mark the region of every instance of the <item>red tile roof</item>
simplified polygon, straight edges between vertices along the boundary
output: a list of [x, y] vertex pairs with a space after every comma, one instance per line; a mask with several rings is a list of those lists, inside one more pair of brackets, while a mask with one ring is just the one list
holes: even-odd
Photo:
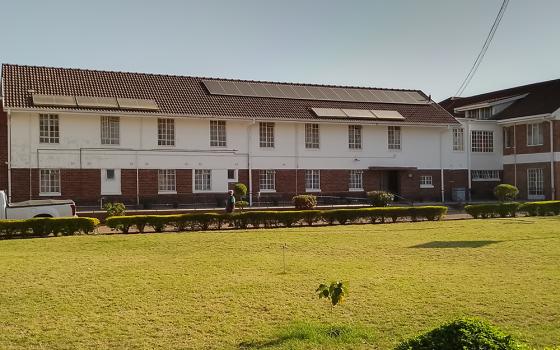
[[476, 104], [488, 102], [493, 102], [515, 96], [527, 94], [527, 96], [515, 101], [508, 107], [499, 113], [493, 116], [492, 119], [499, 120], [551, 113], [560, 108], [560, 79], [547, 81], [515, 87], [467, 97], [455, 98], [448, 98], [439, 104], [448, 111], [458, 117], [464, 117], [464, 112], [460, 113], [454, 113], [455, 108]]
[[[19, 108], [44, 110], [49, 108], [33, 106], [30, 89], [37, 94], [107, 97], [117, 97], [155, 100], [160, 108], [159, 111], [134, 112], [140, 114], [158, 114], [172, 116], [211, 116], [268, 119], [318, 119], [310, 109], [314, 107], [323, 108], [341, 108], [395, 110], [406, 118], [402, 123], [413, 123], [457, 124], [456, 120], [436, 103], [422, 105], [402, 104], [349, 102], [234, 96], [210, 95], [201, 82], [210, 78], [92, 70], [26, 66], [6, 64], [2, 65], [3, 88], [6, 108], [15, 109]], [[56, 107], [56, 109], [85, 109], [75, 107], [69, 108]]]

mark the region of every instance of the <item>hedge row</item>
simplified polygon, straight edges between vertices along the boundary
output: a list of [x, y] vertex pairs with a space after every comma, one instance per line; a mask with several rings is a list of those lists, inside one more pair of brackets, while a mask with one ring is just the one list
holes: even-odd
[[265, 227], [290, 227], [298, 225], [312, 225], [317, 223], [338, 224], [360, 223], [395, 222], [399, 220], [409, 220], [413, 221], [424, 220], [438, 220], [446, 214], [448, 207], [438, 206], [426, 206], [422, 207], [397, 207], [321, 210], [283, 211], [249, 211], [230, 214], [211, 213], [169, 215], [147, 215], [112, 217], [106, 219], [106, 225], [116, 232], [128, 233], [132, 228], [143, 233], [148, 226], [156, 232], [162, 232], [169, 228], [177, 231], [219, 229], [226, 226], [243, 229], [250, 227], [254, 228]]
[[22, 220], [0, 220], [0, 238], [33, 237], [46, 237], [50, 235], [56, 236], [60, 235], [65, 236], [73, 235], [81, 233], [86, 234], [92, 233], [99, 224], [99, 220], [94, 218], [78, 217], [66, 217], [64, 218], [37, 218]]
[[542, 201], [540, 202], [529, 202], [521, 204], [516, 202], [487, 204], [469, 205], [465, 206], [465, 211], [474, 218], [483, 218], [506, 217], [514, 217], [519, 213], [523, 213], [529, 216], [537, 216], [560, 215], [560, 201]]

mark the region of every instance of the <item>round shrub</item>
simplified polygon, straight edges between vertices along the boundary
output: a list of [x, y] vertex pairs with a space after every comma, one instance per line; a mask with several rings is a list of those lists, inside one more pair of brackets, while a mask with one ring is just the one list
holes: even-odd
[[317, 201], [316, 196], [312, 195], [298, 195], [293, 197], [293, 202], [296, 209], [301, 210], [312, 209], [316, 207], [317, 203]]
[[104, 209], [105, 209], [107, 213], [107, 217], [117, 216], [121, 216], [125, 215], [125, 212], [126, 208], [124, 204], [119, 202], [114, 202], [116, 203], [109, 202], [104, 205]]
[[249, 206], [249, 203], [247, 201], [239, 200], [240, 201], [236, 201], [235, 206], [236, 208], [243, 209], [248, 206]]
[[516, 350], [523, 349], [522, 345], [510, 336], [506, 334], [498, 328], [482, 320], [474, 318], [462, 318], [457, 320], [449, 322], [424, 334], [414, 337], [399, 344], [394, 350], [429, 350], [436, 349], [440, 350], [471, 349], [502, 350]]
[[494, 194], [497, 199], [502, 202], [507, 201], [511, 201], [515, 199], [519, 192], [518, 188], [512, 185], [508, 184], [500, 184], [494, 188]]
[[385, 207], [392, 203], [394, 199], [394, 195], [391, 193], [384, 191], [370, 191], [372, 192], [367, 192], [367, 195], [372, 206], [377, 207]]
[[245, 184], [241, 183], [237, 183], [234, 185], [234, 189], [233, 189], [235, 197], [240, 200], [244, 198], [247, 194], [247, 187]]

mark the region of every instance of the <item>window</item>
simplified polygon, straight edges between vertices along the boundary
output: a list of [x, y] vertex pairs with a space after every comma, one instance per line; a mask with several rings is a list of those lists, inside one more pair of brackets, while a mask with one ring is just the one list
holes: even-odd
[[60, 170], [56, 169], [40, 169], [40, 195], [60, 195], [61, 190], [60, 187]]
[[275, 170], [262, 170], [260, 171], [259, 180], [259, 187], [260, 191], [275, 191]]
[[466, 118], [475, 119], [480, 119], [484, 120], [489, 119], [492, 117], [492, 107], [484, 107], [486, 108], [481, 108], [477, 109], [469, 110], [466, 111]]
[[175, 128], [174, 119], [158, 119], [158, 146], [175, 146]]
[[493, 131], [477, 130], [473, 130], [471, 134], [471, 148], [472, 152], [490, 153], [494, 151], [493, 142]]
[[274, 146], [274, 130], [275, 124], [271, 122], [262, 122], [259, 124], [260, 136], [260, 147], [263, 148], [273, 148]]
[[360, 125], [349, 125], [348, 128], [348, 136], [349, 148], [352, 149], [362, 149], [362, 126]]
[[39, 142], [44, 143], [59, 144], [59, 119], [58, 115], [54, 114], [39, 114], [39, 120], [40, 138]]
[[388, 149], [391, 150], [401, 150], [401, 127], [399, 126], [388, 126]]
[[158, 170], [158, 193], [176, 193], [176, 171], [173, 169], [165, 169], [163, 170]]
[[464, 129], [462, 128], [454, 128], [452, 129], [453, 137], [453, 151], [464, 151]]
[[207, 169], [195, 169], [195, 173], [194, 174], [195, 178], [194, 181], [195, 191], [210, 191], [211, 189], [211, 170]]
[[320, 191], [320, 171], [318, 170], [306, 170], [305, 173], [305, 185], [306, 191]]
[[420, 178], [420, 188], [433, 188], [433, 180], [432, 176], [428, 175], [421, 175]]
[[227, 172], [228, 177], [228, 181], [232, 182], [233, 181], [237, 181], [237, 169], [228, 169]]
[[226, 147], [226, 121], [210, 121], [210, 146], [221, 147]]
[[363, 190], [363, 171], [361, 170], [350, 170], [349, 186], [349, 190]]
[[111, 116], [101, 116], [101, 145], [119, 145], [120, 141], [120, 135], [119, 124], [120, 118]]
[[111, 181], [115, 180], [115, 170], [113, 169], [106, 169], [106, 178], [107, 180], [111, 180]]
[[542, 145], [544, 144], [543, 129], [543, 123], [533, 123], [531, 124], [527, 124], [527, 145], [530, 146], [535, 146]]
[[318, 149], [320, 144], [319, 133], [319, 124], [305, 124], [305, 148], [310, 149]]
[[471, 177], [472, 181], [500, 181], [500, 177], [499, 172], [498, 170], [471, 170]]
[[535, 168], [533, 169], [527, 169], [528, 193], [528, 199], [544, 199], [544, 173], [542, 168]]
[[504, 130], [504, 144], [505, 148], [512, 148], [514, 145], [514, 127], [505, 127]]

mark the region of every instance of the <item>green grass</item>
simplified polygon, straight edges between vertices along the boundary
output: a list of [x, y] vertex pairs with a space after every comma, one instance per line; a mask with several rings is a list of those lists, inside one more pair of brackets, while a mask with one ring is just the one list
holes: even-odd
[[[560, 337], [560, 219], [552, 217], [341, 226], [262, 230], [69, 237], [0, 241], [0, 349], [112, 349], [116, 348], [137, 349], [243, 349], [342, 349], [392, 348], [401, 340], [460, 316], [473, 316], [485, 318], [532, 346], [539, 348], [556, 344]], [[349, 282], [350, 294], [345, 304], [331, 311], [327, 301], [315, 299], [314, 291], [319, 283], [342, 278]], [[287, 273], [283, 274], [281, 246], [287, 242]]]

